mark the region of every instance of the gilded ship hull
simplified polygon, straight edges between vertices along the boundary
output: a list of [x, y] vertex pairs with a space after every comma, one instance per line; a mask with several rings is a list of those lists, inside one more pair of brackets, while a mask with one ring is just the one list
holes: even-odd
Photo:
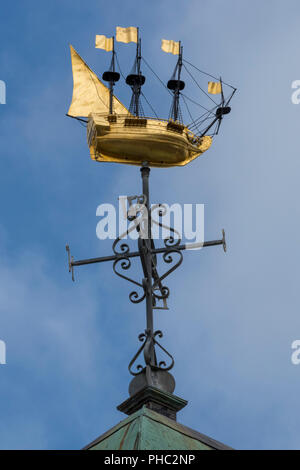
[[170, 121], [156, 119], [138, 118], [133, 116], [107, 115], [93, 113], [89, 117], [87, 132], [88, 145], [90, 149], [90, 154], [92, 159], [99, 162], [113, 162], [139, 165], [146, 160], [151, 167], [162, 167], [183, 166], [202, 154], [211, 146], [212, 140], [211, 136], [205, 136], [201, 138], [196, 137], [186, 126]]

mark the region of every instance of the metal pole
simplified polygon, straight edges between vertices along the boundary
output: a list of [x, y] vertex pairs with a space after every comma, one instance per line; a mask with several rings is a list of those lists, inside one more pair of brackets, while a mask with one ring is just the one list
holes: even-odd
[[[139, 82], [137, 85], [135, 96], [135, 113], [137, 117], [140, 115], [139, 103], [141, 90], [141, 86]], [[141, 40], [138, 36], [137, 50], [137, 54], [136, 58], [137, 64], [137, 74], [140, 78], [141, 73], [140, 69], [141, 57]]]
[[113, 82], [110, 82], [110, 97], [109, 112], [111, 116], [113, 113]]
[[178, 120], [179, 111], [179, 107], [180, 87], [180, 80], [182, 64], [182, 56], [183, 46], [182, 48], [181, 43], [179, 40], [179, 53], [177, 65], [177, 87], [174, 91], [174, 104], [173, 108], [174, 112], [174, 121]]
[[144, 231], [144, 237], [143, 243], [145, 259], [146, 262], [147, 276], [145, 280], [146, 294], [146, 307], [147, 329], [153, 332], [153, 316], [152, 293], [152, 265], [151, 242], [151, 217], [149, 195], [149, 179], [150, 169], [146, 162], [141, 169], [142, 178], [143, 194], [145, 197], [145, 204], [147, 211], [147, 219], [146, 234]]
[[[147, 336], [148, 336], [147, 345], [144, 351], [144, 355], [147, 366], [156, 366], [157, 362], [156, 357], [153, 339], [154, 326], [153, 325], [153, 309], [152, 286], [152, 264], [151, 241], [151, 217], [149, 191], [149, 179], [150, 169], [147, 162], [144, 162], [141, 169], [143, 193], [145, 200], [145, 204], [147, 211], [146, 227], [143, 227], [144, 231], [143, 232], [142, 248], [146, 267], [146, 277], [144, 280], [144, 285], [146, 296], [146, 314]], [[149, 376], [147, 380], [151, 380]]]
[[[110, 99], [109, 110], [111, 116], [113, 112], [113, 94], [114, 82], [112, 81], [110, 81]], [[112, 37], [113, 41], [112, 60], [112, 65], [111, 63], [112, 72], [115, 72], [114, 57], [115, 53], [114, 46], [114, 36], [113, 39]]]

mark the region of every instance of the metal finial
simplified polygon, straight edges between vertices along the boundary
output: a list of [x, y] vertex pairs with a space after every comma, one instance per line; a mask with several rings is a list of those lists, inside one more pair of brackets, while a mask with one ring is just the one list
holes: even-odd
[[74, 268], [73, 263], [74, 259], [72, 255], [71, 257], [70, 250], [68, 243], [66, 246], [66, 250], [68, 254], [68, 262], [69, 272], [73, 273], [72, 274], [72, 279], [73, 283], [75, 281], [74, 276]]

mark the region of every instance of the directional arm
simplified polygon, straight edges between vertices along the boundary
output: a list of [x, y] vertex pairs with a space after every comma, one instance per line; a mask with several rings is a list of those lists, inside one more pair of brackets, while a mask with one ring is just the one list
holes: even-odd
[[[69, 270], [72, 274], [72, 280], [74, 280], [74, 267], [79, 266], [100, 263], [110, 261], [115, 261], [121, 258], [132, 258], [141, 257], [141, 251], [130, 252], [125, 254], [108, 256], [79, 260], [75, 261], [73, 256], [71, 256], [69, 245], [66, 245], [66, 250], [68, 254], [68, 266]], [[197, 249], [198, 248], [222, 245], [225, 253], [227, 250], [225, 236], [225, 232], [226, 231], [222, 230], [222, 239], [204, 242], [183, 244], [176, 246], [176, 250], [180, 250], [180, 251]], [[151, 254], [153, 255], [167, 253], [173, 251], [173, 249], [169, 247], [164, 247], [160, 248], [151, 248]]]

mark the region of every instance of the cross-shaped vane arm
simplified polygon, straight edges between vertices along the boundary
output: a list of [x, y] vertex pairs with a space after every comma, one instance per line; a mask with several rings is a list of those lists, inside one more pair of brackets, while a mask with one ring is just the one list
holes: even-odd
[[[74, 282], [74, 267], [85, 265], [100, 263], [110, 261], [115, 261], [121, 258], [132, 258], [141, 257], [140, 251], [130, 252], [120, 255], [116, 255], [100, 257], [79, 260], [75, 261], [73, 256], [71, 256], [69, 245], [66, 245], [66, 250], [68, 254], [68, 266], [69, 270], [72, 274], [72, 279]], [[227, 248], [224, 229], [222, 229], [222, 239], [210, 241], [194, 243], [183, 244], [176, 246], [176, 250], [182, 251], [187, 250], [193, 250], [198, 248], [222, 245], [225, 253]], [[165, 247], [160, 248], [155, 248], [151, 249], [151, 253], [153, 256], [174, 251], [174, 248]]]
[[[132, 211], [127, 213], [129, 222], [134, 221], [136, 229], [139, 235], [138, 242], [138, 251], [130, 251], [129, 245], [124, 242], [124, 238], [128, 233], [129, 229], [115, 240], [113, 244], [114, 255], [80, 260], [75, 261], [71, 255], [69, 245], [65, 245], [68, 256], [68, 267], [74, 282], [74, 267], [110, 261], [113, 262], [113, 270], [120, 277], [134, 284], [136, 289], [141, 289], [140, 295], [136, 290], [130, 293], [129, 298], [134, 303], [146, 302], [146, 331], [139, 337], [143, 344], [129, 365], [129, 369], [132, 375], [137, 375], [144, 370], [142, 366], [137, 366], [137, 372], [133, 372], [133, 364], [140, 353], [144, 351], [146, 369], [153, 368], [153, 370], [168, 370], [173, 367], [174, 361], [172, 357], [155, 338], [162, 337], [162, 332], [154, 330], [153, 321], [153, 309], [167, 309], [166, 301], [169, 295], [169, 288], [163, 285], [163, 281], [176, 269], [181, 265], [183, 257], [182, 252], [186, 250], [193, 250], [211, 246], [222, 245], [226, 253], [225, 231], [222, 229], [222, 239], [203, 242], [182, 244], [180, 239], [174, 239], [175, 229], [169, 228], [172, 234], [169, 238], [164, 240], [164, 247], [156, 248], [152, 238], [151, 227], [153, 221], [162, 227], [162, 223], [152, 220], [149, 193], [149, 177], [150, 169], [146, 163], [141, 168], [143, 187], [143, 195], [129, 198], [129, 205]], [[137, 281], [128, 277], [127, 271], [131, 266], [131, 258], [139, 258], [143, 269], [143, 281]], [[169, 269], [160, 276], [157, 267], [157, 254], [162, 254], [163, 261], [168, 264]], [[138, 219], [132, 207], [132, 200], [136, 200], [140, 211], [146, 209], [145, 218], [142, 222]], [[172, 360], [168, 367], [164, 361], [158, 361], [156, 356], [155, 345]], [[142, 231], [146, 220], [146, 235]]]

